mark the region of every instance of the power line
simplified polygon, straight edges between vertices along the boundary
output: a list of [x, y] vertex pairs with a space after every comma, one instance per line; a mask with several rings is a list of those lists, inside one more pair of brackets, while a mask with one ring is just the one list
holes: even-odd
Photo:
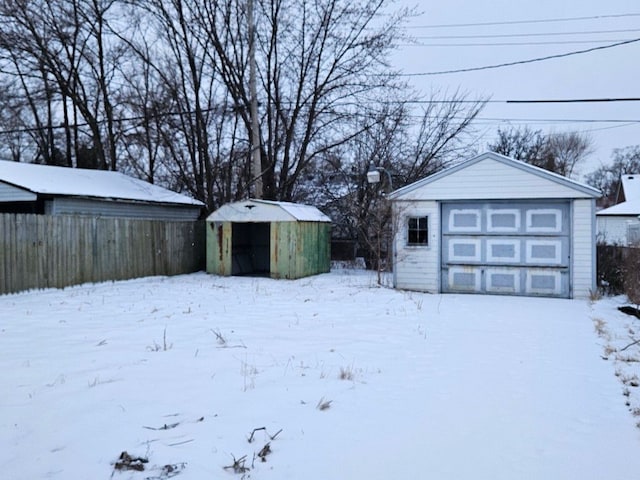
[[628, 123], [632, 124], [640, 123], [640, 119], [551, 119], [529, 118], [503, 118], [481, 117], [476, 117], [476, 120], [496, 122], [502, 122], [506, 121], [528, 123], [536, 123], [540, 122], [545, 123]]
[[408, 26], [407, 28], [417, 29], [444, 28], [455, 28], [468, 27], [485, 26], [508, 25], [530, 24], [578, 21], [613, 18], [634, 17], [640, 17], [640, 13], [625, 13], [623, 14], [616, 14], [593, 16], [571, 17], [529, 20], [504, 21], [496, 22], [463, 23], [459, 24], [444, 24], [424, 25]]
[[552, 59], [561, 58], [602, 50], [639, 42], [640, 38], [636, 38], [630, 40], [587, 49], [542, 57], [539, 57], [531, 59], [484, 66], [433, 72], [412, 73], [400, 74], [400, 76], [408, 77], [423, 76], [430, 76], [455, 73], [461, 73], [499, 68], [544, 61]]
[[602, 43], [623, 42], [629, 39], [600, 39], [598, 40], [577, 40], [555, 41], [522, 42], [502, 42], [480, 43], [418, 43], [399, 45], [401, 47], [426, 47], [430, 48], [435, 47], [480, 47], [503, 46], [530, 46], [553, 45], [572, 45]]
[[546, 32], [526, 33], [504, 34], [487, 34], [465, 35], [445, 35], [423, 36], [413, 37], [421, 40], [432, 39], [464, 39], [487, 38], [501, 38], [524, 37], [556, 36], [581, 35], [592, 34], [621, 33], [638, 32], [640, 29], [634, 28], [636, 29], [625, 29], [603, 30], [568, 32]]
[[595, 98], [573, 99], [495, 99], [482, 101], [470, 100], [410, 100], [402, 102], [396, 101], [391, 101], [379, 102], [386, 104], [404, 103], [411, 104], [446, 104], [457, 103], [464, 104], [468, 103], [472, 104], [479, 103], [589, 103], [612, 102], [631, 102], [640, 101], [640, 98], [632, 97], [626, 97], [622, 98]]
[[631, 97], [633, 98], [602, 98], [580, 99], [555, 99], [533, 100], [506, 100], [505, 103], [519, 104], [526, 103], [591, 103], [614, 102], [631, 102], [640, 101], [640, 98]]
[[[614, 97], [608, 98], [558, 99], [546, 99], [486, 100], [482, 101], [470, 100], [417, 100], [395, 101], [371, 101], [367, 103], [386, 104], [467, 104], [490, 103], [515, 104], [572, 103], [635, 102], [640, 101], [640, 97]], [[484, 122], [545, 123], [555, 124], [560, 123], [606, 123], [635, 124], [640, 123], [640, 120], [628, 119], [539, 119], [493, 118], [477, 116], [474, 121]], [[0, 135], [7, 135], [19, 133], [28, 133], [49, 130], [58, 130], [68, 128], [80, 128], [90, 126], [89, 122], [79, 122], [74, 124], [33, 127], [28, 127], [0, 130]], [[114, 122], [122, 124], [167, 117], [191, 115], [195, 113], [194, 111], [167, 111], [145, 116], [141, 115], [115, 118]], [[219, 112], [224, 112], [220, 107], [203, 108], [202, 113]], [[372, 115], [368, 113], [351, 112], [345, 115], [367, 117]], [[99, 120], [95, 122], [100, 125], [105, 124], [107, 120]], [[409, 115], [414, 118], [423, 118], [419, 115]], [[458, 117], [463, 119], [466, 117]]]

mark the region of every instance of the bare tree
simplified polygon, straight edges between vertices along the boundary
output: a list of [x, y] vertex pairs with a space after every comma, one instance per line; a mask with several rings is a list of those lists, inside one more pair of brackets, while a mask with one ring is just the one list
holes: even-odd
[[635, 174], [640, 173], [640, 146], [636, 145], [620, 149], [613, 149], [612, 158], [610, 164], [602, 165], [594, 171], [586, 175], [586, 182], [599, 189], [603, 194], [603, 201], [601, 206], [605, 207], [613, 204], [617, 199], [621, 176], [625, 174]]
[[488, 145], [489, 149], [496, 152], [568, 177], [575, 176], [578, 172], [579, 167], [593, 151], [593, 143], [589, 135], [576, 132], [565, 132], [544, 134], [539, 130], [534, 131], [525, 127], [521, 129], [498, 130], [498, 136], [494, 143]]
[[[3, 73], [18, 80], [20, 90], [29, 103], [34, 135], [44, 163], [60, 163], [55, 157], [62, 154], [54, 144], [66, 143], [64, 164], [72, 166], [72, 152], [78, 160], [82, 147], [93, 151], [96, 156], [95, 167], [115, 169], [117, 165], [116, 136], [112, 100], [113, 76], [121, 54], [108, 40], [111, 36], [108, 15], [116, 4], [115, 0], [79, 0], [72, 2], [62, 0], [32, 1], [0, 1], [0, 48], [5, 67]], [[54, 134], [61, 123], [65, 132], [62, 136]], [[87, 128], [80, 127], [83, 122]]]
[[[198, 0], [21, 0], [0, 2], [0, 101], [17, 115], [0, 115], [1, 120], [30, 138], [31, 159], [72, 166], [118, 169], [189, 194], [205, 202], [208, 210], [249, 195], [255, 180], [251, 166], [248, 18], [245, 0], [202, 1]], [[314, 202], [343, 201], [344, 195], [351, 195], [360, 210], [344, 214], [365, 244], [372, 231], [366, 233], [367, 217], [381, 197], [365, 183], [366, 169], [373, 165], [385, 166], [393, 174], [394, 186], [400, 186], [435, 171], [458, 158], [465, 146], [464, 136], [482, 104], [470, 106], [455, 92], [448, 102], [426, 102], [416, 121], [406, 102], [418, 99], [388, 64], [387, 58], [403, 35], [402, 26], [410, 10], [392, 11], [393, 0], [255, 0], [257, 95], [260, 126], [260, 162], [265, 198]], [[314, 182], [334, 177], [335, 184], [313, 190]], [[25, 150], [12, 147], [12, 157], [25, 160]]]
[[[357, 248], [370, 267], [380, 268], [389, 251], [393, 234], [390, 205], [385, 196], [392, 190], [400, 188], [441, 170], [469, 154], [473, 145], [473, 120], [484, 106], [483, 100], [469, 101], [467, 96], [457, 91], [453, 94], [434, 92], [425, 107], [421, 110], [417, 127], [415, 120], [416, 113], [405, 104], [393, 102], [385, 104], [376, 117], [369, 119], [363, 133], [342, 147], [341, 154], [325, 156], [316, 168], [318, 176], [311, 179], [306, 185], [307, 199], [329, 212], [336, 226], [336, 235], [345, 238], [356, 239]], [[383, 170], [380, 184], [370, 185], [367, 181], [367, 172], [380, 166]]]
[[543, 168], [557, 173], [564, 176], [571, 177], [577, 175], [579, 165], [584, 162], [589, 155], [593, 152], [593, 143], [591, 139], [587, 134], [583, 134], [576, 132], [562, 132], [560, 133], [552, 133], [547, 136], [543, 155], [544, 161]]
[[528, 127], [523, 128], [498, 129], [497, 138], [494, 142], [488, 145], [489, 150], [519, 160], [535, 165], [541, 163], [546, 141], [545, 137], [540, 130], [533, 131]]
[[[348, 142], [362, 131], [352, 129], [357, 124], [344, 120], [362, 112], [378, 92], [398, 86], [384, 61], [399, 36], [403, 15], [391, 15], [385, 23], [378, 21], [388, 1], [306, 0], [295, 2], [280, 0], [256, 0], [257, 55], [259, 86], [259, 108], [261, 119], [261, 159], [264, 194], [266, 198], [289, 200], [294, 197], [297, 183], [317, 157]], [[204, 2], [202, 18], [208, 22], [202, 30], [208, 32], [213, 47], [211, 59], [234, 102], [246, 132], [251, 132], [250, 99], [247, 74], [248, 48], [246, 10], [235, 0], [227, 0], [219, 2]]]

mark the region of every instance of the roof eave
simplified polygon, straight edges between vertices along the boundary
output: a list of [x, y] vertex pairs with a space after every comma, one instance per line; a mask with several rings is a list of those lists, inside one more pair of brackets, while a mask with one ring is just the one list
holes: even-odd
[[486, 152], [413, 183], [392, 192], [387, 196], [391, 200], [398, 200], [402, 197], [439, 179], [445, 177], [489, 158], [549, 180], [580, 192], [592, 198], [598, 198], [602, 196], [601, 192], [593, 187], [567, 178], [560, 175], [526, 163], [505, 156], [494, 152]]
[[38, 194], [39, 197], [43, 197], [46, 199], [65, 198], [69, 198], [85, 200], [111, 202], [130, 203], [134, 204], [180, 207], [204, 208], [204, 203], [194, 199], [193, 201], [198, 203], [175, 202], [156, 200], [132, 199], [133, 198], [115, 197], [98, 196], [84, 195], [58, 194], [45, 192], [33, 192]]

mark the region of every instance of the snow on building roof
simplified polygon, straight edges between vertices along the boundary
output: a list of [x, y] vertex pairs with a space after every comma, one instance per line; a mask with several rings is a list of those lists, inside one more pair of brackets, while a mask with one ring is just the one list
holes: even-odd
[[640, 174], [625, 174], [621, 176], [622, 190], [624, 194], [625, 201], [596, 212], [596, 215], [609, 215], [632, 216], [640, 215]]
[[640, 174], [625, 174], [621, 176], [622, 188], [624, 193], [625, 201], [640, 201]]
[[0, 160], [0, 181], [39, 194], [114, 199], [202, 206], [203, 203], [189, 197], [123, 174], [119, 172], [50, 166]]
[[596, 215], [612, 215], [631, 216], [635, 216], [640, 215], [640, 200], [634, 200], [632, 201], [628, 201], [617, 204], [605, 209], [596, 212]]
[[288, 221], [331, 222], [331, 219], [315, 207], [296, 203], [251, 199], [224, 205], [207, 217], [207, 221], [227, 221], [240, 223], [259, 222]]

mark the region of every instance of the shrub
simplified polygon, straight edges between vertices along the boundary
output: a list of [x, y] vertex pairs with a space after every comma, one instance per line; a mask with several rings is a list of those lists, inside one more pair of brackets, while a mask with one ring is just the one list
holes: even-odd
[[626, 248], [625, 260], [623, 270], [623, 278], [624, 292], [627, 296], [630, 302], [637, 305], [640, 305], [640, 248]]

